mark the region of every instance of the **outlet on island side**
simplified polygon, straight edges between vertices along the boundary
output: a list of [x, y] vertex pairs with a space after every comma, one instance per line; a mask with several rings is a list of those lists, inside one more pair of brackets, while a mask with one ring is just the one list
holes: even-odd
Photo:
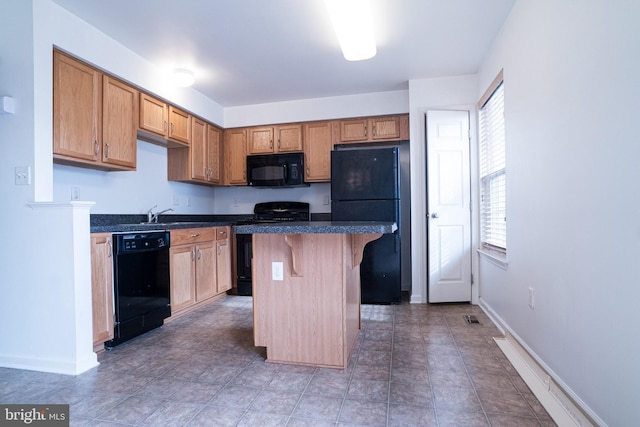
[[282, 281], [283, 279], [283, 262], [274, 262], [276, 261], [272, 262], [272, 280], [277, 281]]
[[534, 288], [530, 287], [528, 289], [529, 293], [528, 294], [528, 303], [529, 307], [533, 310], [534, 309], [535, 301], [535, 297]]

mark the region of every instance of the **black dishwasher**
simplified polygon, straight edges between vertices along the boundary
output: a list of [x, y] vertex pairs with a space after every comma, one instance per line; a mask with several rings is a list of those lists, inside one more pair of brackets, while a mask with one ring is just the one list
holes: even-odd
[[170, 237], [168, 232], [161, 231], [120, 234], [113, 234], [114, 272], [114, 298], [115, 322], [114, 339], [105, 343], [105, 348], [110, 348], [162, 325], [165, 318], [171, 316], [170, 299], [170, 282], [169, 257]]

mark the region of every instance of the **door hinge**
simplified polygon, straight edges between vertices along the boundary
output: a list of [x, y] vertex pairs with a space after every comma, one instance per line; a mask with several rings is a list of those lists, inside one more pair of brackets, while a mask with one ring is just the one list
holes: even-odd
[[474, 283], [474, 277], [472, 273], [470, 276], [471, 285], [475, 284]]

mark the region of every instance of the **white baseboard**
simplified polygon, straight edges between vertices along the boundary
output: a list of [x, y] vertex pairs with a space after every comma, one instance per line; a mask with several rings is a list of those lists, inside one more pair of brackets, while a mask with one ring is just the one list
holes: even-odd
[[572, 392], [539, 358], [508, 326], [499, 315], [493, 311], [489, 305], [481, 299], [480, 306], [496, 325], [504, 333], [504, 337], [494, 339], [497, 344], [533, 393], [559, 427], [571, 426], [590, 427], [606, 427], [605, 423]]

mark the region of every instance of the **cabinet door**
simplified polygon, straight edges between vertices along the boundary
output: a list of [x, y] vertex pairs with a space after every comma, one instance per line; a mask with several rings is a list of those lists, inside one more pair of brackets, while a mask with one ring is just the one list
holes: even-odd
[[192, 116], [191, 121], [191, 142], [190, 146], [191, 154], [191, 179], [202, 181], [207, 181], [208, 175], [207, 139], [207, 126], [205, 122]]
[[303, 150], [302, 133], [302, 124], [295, 124], [293, 125], [285, 125], [276, 127], [276, 142], [277, 140], [276, 148], [278, 152], [298, 152]]
[[232, 285], [231, 280], [231, 256], [229, 243], [228, 239], [216, 240], [217, 268], [217, 293], [221, 293], [231, 289]]
[[361, 119], [341, 120], [340, 123], [340, 142], [366, 141], [368, 138], [368, 120], [365, 118]]
[[224, 150], [225, 158], [225, 171], [227, 177], [225, 183], [231, 185], [244, 185], [247, 183], [246, 168], [246, 129], [231, 129], [225, 131], [225, 146]]
[[148, 94], [142, 92], [140, 93], [139, 112], [139, 128], [142, 130], [147, 131], [162, 137], [167, 137], [168, 127], [168, 107], [166, 103], [148, 95]]
[[189, 145], [190, 141], [190, 115], [183, 111], [172, 106], [169, 106], [169, 111], [168, 116], [169, 120], [168, 133], [168, 138], [175, 142], [181, 143], [184, 145]]
[[196, 301], [201, 301], [216, 294], [216, 263], [217, 259], [214, 242], [201, 243], [196, 246]]
[[249, 154], [253, 154], [272, 153], [274, 150], [274, 131], [273, 127], [260, 127], [258, 128], [250, 128], [248, 132], [249, 132], [248, 140], [249, 148], [248, 150]]
[[127, 169], [134, 170], [136, 166], [136, 158], [137, 138], [136, 134], [138, 114], [138, 91], [131, 87], [106, 75], [103, 78], [103, 113], [102, 162]]
[[96, 233], [91, 235], [91, 262], [92, 284], [92, 307], [93, 329], [93, 337], [94, 347], [97, 347], [114, 337], [113, 275], [112, 252], [112, 238], [111, 233]]
[[304, 133], [305, 177], [305, 182], [328, 182], [331, 178], [331, 151], [333, 148], [332, 130], [333, 122], [318, 122], [304, 125]]
[[207, 161], [209, 172], [208, 177], [208, 181], [215, 184], [222, 184], [222, 130], [211, 125], [207, 125]]
[[170, 288], [171, 308], [174, 313], [195, 303], [195, 245], [186, 245], [182, 246], [174, 246], [170, 248]]
[[376, 140], [385, 140], [396, 139], [400, 138], [400, 118], [397, 116], [392, 116], [388, 117], [379, 117], [371, 119], [372, 127], [372, 132], [371, 139]]
[[53, 150], [54, 158], [63, 159], [78, 159], [89, 162], [99, 162], [101, 157], [101, 116], [101, 96], [102, 88], [101, 81], [102, 77], [100, 72], [59, 52], [54, 51], [53, 78]]

